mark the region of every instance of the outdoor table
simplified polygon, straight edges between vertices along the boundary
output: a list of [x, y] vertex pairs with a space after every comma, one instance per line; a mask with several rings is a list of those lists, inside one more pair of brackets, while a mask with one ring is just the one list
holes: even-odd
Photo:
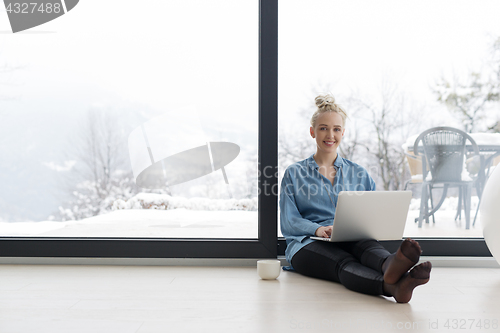
[[[485, 158], [483, 167], [485, 168], [492, 163], [493, 159], [500, 155], [500, 133], [472, 133], [468, 134], [474, 139], [478, 147], [480, 154], [485, 155]], [[484, 170], [479, 170], [478, 175], [479, 178], [476, 184], [476, 190], [479, 198], [480, 198], [486, 182], [486, 176]], [[443, 187], [443, 193], [438, 203], [424, 218], [430, 217], [432, 215], [439, 209], [445, 200], [448, 188], [447, 183]], [[409, 152], [413, 152], [414, 148], [414, 143], [419, 134], [417, 134], [408, 138], [405, 144], [403, 144], [403, 149]], [[473, 151], [472, 145], [466, 143], [466, 148], [469, 152]], [[419, 148], [419, 153], [423, 153], [423, 146], [420, 141]], [[466, 219], [467, 221], [466, 229], [469, 229], [469, 219]]]

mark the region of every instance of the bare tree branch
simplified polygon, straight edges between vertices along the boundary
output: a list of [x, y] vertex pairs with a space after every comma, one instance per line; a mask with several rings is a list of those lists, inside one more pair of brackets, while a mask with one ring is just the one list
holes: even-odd
[[351, 104], [360, 110], [360, 118], [364, 120], [364, 129], [365, 136], [358, 145], [365, 148], [367, 156], [371, 156], [371, 162], [377, 168], [379, 181], [385, 190], [391, 190], [402, 189], [407, 172], [405, 156], [401, 146], [408, 136], [419, 126], [420, 120], [418, 116], [422, 112], [414, 112], [415, 103], [410, 102], [403, 93], [399, 90], [395, 84], [385, 80], [381, 86], [378, 98], [363, 97], [358, 93], [353, 94], [350, 99]]
[[132, 174], [126, 163], [128, 152], [126, 145], [126, 137], [120, 134], [120, 126], [118, 117], [102, 110], [89, 110], [82, 122], [81, 131], [75, 135], [69, 155], [71, 159], [77, 160], [74, 168], [62, 182], [68, 198], [61, 208], [58, 217], [63, 220], [72, 219], [80, 219], [101, 214], [111, 210], [111, 206], [116, 199], [127, 199], [139, 192], [139, 188], [135, 185]]
[[445, 77], [441, 77], [436, 83], [433, 89], [438, 101], [446, 105], [450, 111], [458, 114], [464, 125], [464, 130], [468, 132], [472, 132], [477, 130], [478, 122], [483, 119], [487, 106], [500, 100], [500, 37], [492, 45], [492, 51], [493, 55], [489, 67], [489, 72], [470, 72], [466, 78], [460, 78], [454, 75], [453, 80], [449, 81]]

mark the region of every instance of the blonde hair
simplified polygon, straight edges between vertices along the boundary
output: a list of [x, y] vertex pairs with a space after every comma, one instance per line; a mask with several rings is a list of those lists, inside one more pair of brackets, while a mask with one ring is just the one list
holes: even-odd
[[346, 111], [339, 105], [335, 103], [335, 98], [330, 94], [326, 94], [324, 95], [320, 95], [315, 98], [315, 102], [317, 109], [313, 115], [312, 115], [310, 123], [313, 128], [315, 127], [318, 116], [323, 113], [328, 112], [334, 112], [338, 113], [341, 117], [343, 122], [343, 127], [345, 127], [346, 120], [348, 117]]

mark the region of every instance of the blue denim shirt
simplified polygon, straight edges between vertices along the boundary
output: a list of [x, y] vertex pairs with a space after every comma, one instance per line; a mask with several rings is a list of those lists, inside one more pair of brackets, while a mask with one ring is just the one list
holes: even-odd
[[328, 179], [319, 172], [319, 166], [313, 158], [314, 154], [308, 158], [290, 165], [285, 172], [281, 184], [280, 203], [280, 216], [281, 232], [286, 239], [287, 247], [285, 253], [287, 260], [290, 264], [292, 258], [302, 247], [314, 241], [308, 237], [314, 236], [317, 229], [322, 226], [328, 226], [333, 224], [337, 202], [337, 196], [340, 191], [375, 191], [375, 183], [366, 170], [361, 166], [337, 155], [334, 165], [336, 172], [333, 185]]

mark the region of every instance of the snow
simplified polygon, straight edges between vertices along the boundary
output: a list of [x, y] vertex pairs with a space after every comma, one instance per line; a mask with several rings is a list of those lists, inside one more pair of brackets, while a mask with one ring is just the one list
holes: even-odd
[[174, 197], [164, 194], [141, 193], [125, 201], [120, 199], [115, 201], [112, 206], [113, 212], [75, 221], [56, 222], [52, 221], [34, 222], [0, 222], [0, 236], [49, 236], [72, 237], [132, 237], [205, 238], [257, 238], [257, 198], [249, 199], [215, 199]]
[[500, 133], [471, 133], [470, 135], [478, 145], [500, 145]]
[[39, 235], [59, 229], [63, 227], [65, 223], [59, 222], [47, 221], [42, 222], [0, 222], [0, 236], [22, 236]]
[[[402, 149], [406, 152], [410, 151], [408, 149], [409, 147], [413, 147], [416, 139], [418, 138], [419, 134], [415, 134], [417, 135], [410, 136], [407, 140], [402, 146]], [[421, 145], [421, 143], [418, 144]]]
[[118, 199], [113, 203], [112, 210], [131, 209], [149, 209], [166, 210], [184, 208], [188, 210], [226, 211], [233, 210], [257, 211], [257, 198], [247, 199], [222, 199], [194, 198], [174, 197], [164, 194], [140, 193], [126, 201]]
[[71, 160], [69, 161], [64, 161], [64, 165], [62, 166], [57, 164], [57, 163], [50, 161], [52, 162], [43, 162], [42, 164], [50, 169], [58, 172], [62, 172], [69, 171], [76, 165], [76, 161], [75, 160]]
[[77, 221], [55, 222], [51, 221], [35, 222], [14, 222], [8, 223], [0, 222], [0, 235], [5, 236], [71, 237], [143, 237], [166, 238], [257, 238], [258, 232], [258, 211], [190, 211], [184, 208], [167, 210], [139, 209], [121, 210]]
[[[0, 222], [0, 235], [5, 236], [69, 237], [102, 237], [165, 238], [235, 238], [254, 239], [258, 237], [258, 211], [232, 210], [221, 211], [207, 210], [191, 210], [184, 208], [177, 208], [159, 209], [152, 208], [148, 209], [118, 209], [109, 213], [77, 221], [56, 222], [52, 221], [34, 222]], [[458, 201], [458, 197], [447, 197], [436, 215], [436, 223], [424, 224], [423, 228], [418, 228], [414, 220], [418, 215], [420, 204], [420, 199], [412, 199], [404, 236], [409, 237], [425, 236], [456, 237], [482, 237], [482, 230], [479, 217], [477, 224], [469, 230], [464, 229], [465, 220], [454, 222]], [[140, 202], [139, 198], [145, 199], [149, 197], [149, 202], [161, 203], [163, 199], [157, 196], [141, 195], [134, 202]], [[473, 219], [479, 201], [477, 197], [472, 196], [471, 219]], [[234, 207], [231, 203], [226, 206]]]
[[411, 181], [414, 183], [422, 182], [423, 181], [423, 177], [422, 174], [415, 174], [417, 175], [412, 175], [411, 177]]

